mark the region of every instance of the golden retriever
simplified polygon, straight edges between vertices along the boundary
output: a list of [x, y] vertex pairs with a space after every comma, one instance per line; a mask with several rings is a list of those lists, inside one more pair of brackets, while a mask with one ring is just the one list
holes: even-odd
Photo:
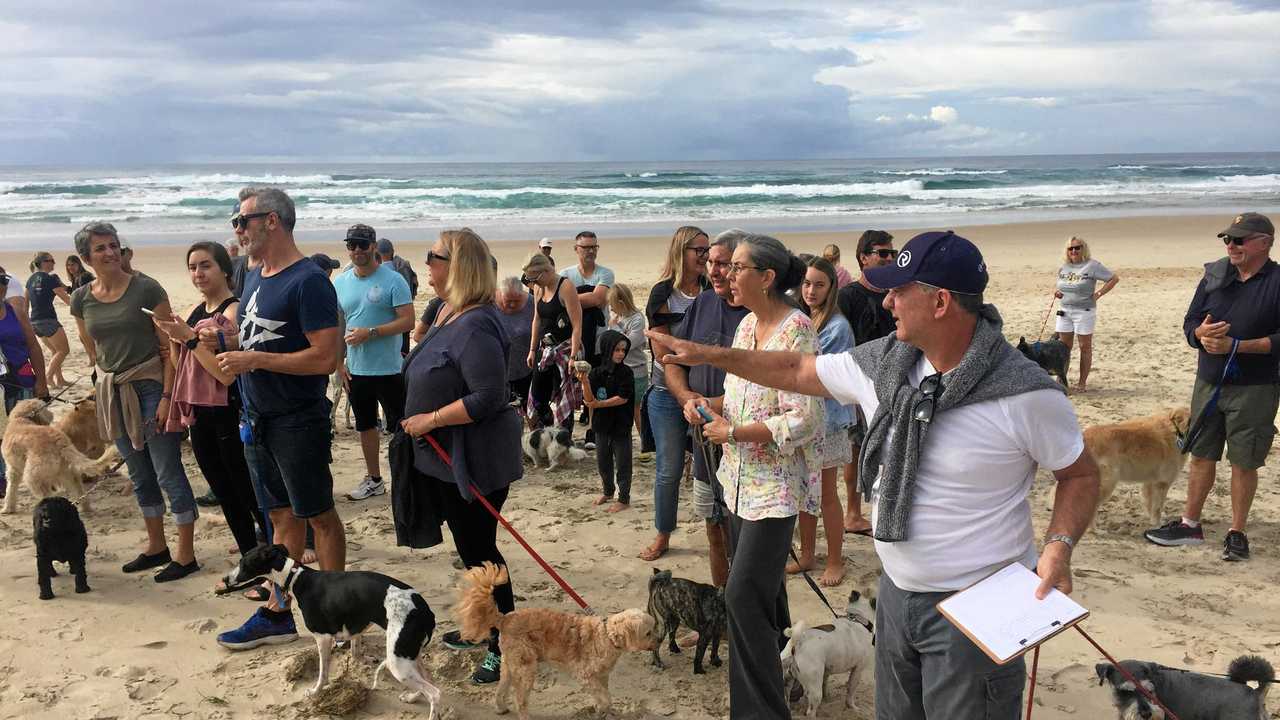
[[25, 400], [16, 404], [8, 419], [0, 446], [0, 452], [7, 466], [9, 486], [3, 509], [4, 514], [16, 513], [18, 488], [24, 482], [36, 499], [41, 499], [61, 490], [74, 502], [79, 501], [82, 510], [89, 511], [89, 502], [84, 496], [84, 481], [105, 474], [119, 457], [114, 445], [110, 445], [100, 458], [92, 460], [81, 454], [62, 431], [50, 425], [53, 418], [46, 404], [39, 400]]
[[1178, 437], [1187, 433], [1189, 422], [1189, 408], [1181, 407], [1161, 411], [1150, 416], [1136, 418], [1112, 424], [1091, 426], [1084, 431], [1084, 443], [1099, 467], [1101, 480], [1100, 504], [1107, 501], [1120, 483], [1142, 483], [1142, 495], [1148, 519], [1153, 526], [1159, 524], [1168, 490], [1185, 464], [1187, 456], [1178, 448]]
[[96, 413], [96, 399], [92, 395], [75, 403], [70, 412], [55, 419], [51, 425], [63, 432], [83, 455], [90, 458], [98, 458], [104, 453], [107, 444], [101, 436]]
[[654, 619], [641, 609], [628, 609], [605, 618], [564, 612], [543, 608], [521, 608], [505, 615], [499, 611], [493, 598], [493, 587], [509, 582], [506, 568], [487, 562], [466, 572], [455, 612], [464, 639], [474, 642], [487, 641], [493, 628], [499, 629], [502, 663], [496, 698], [497, 713], [508, 712], [508, 694], [514, 689], [516, 710], [520, 720], [528, 719], [528, 697], [534, 682], [539, 662], [545, 660], [571, 673], [585, 685], [594, 697], [596, 711], [603, 713], [609, 709], [611, 702], [608, 686], [609, 675], [624, 651], [651, 651], [657, 641]]

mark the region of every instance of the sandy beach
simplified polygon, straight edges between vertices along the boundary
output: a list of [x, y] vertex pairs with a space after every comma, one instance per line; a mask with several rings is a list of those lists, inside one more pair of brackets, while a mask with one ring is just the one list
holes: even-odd
[[[119, 565], [134, 555], [143, 539], [142, 521], [125, 477], [100, 482], [85, 522], [90, 535], [89, 594], [75, 595], [65, 574], [54, 583], [55, 601], [38, 601], [28, 493], [23, 492], [19, 514], [0, 516], [0, 599], [7, 610], [0, 628], [0, 718], [239, 718], [307, 715], [301, 692], [315, 676], [288, 683], [281, 667], [294, 654], [315, 652], [307, 636], [290, 645], [231, 654], [214, 643], [216, 633], [242, 623], [255, 606], [238, 595], [215, 597], [210, 588], [233, 561], [234, 542], [216, 509], [204, 509], [196, 531], [196, 552], [204, 570], [183, 581], [157, 586], [149, 573], [123, 575]], [[1225, 214], [1043, 222], [952, 228], [980, 245], [992, 273], [987, 299], [1000, 307], [1009, 339], [1039, 336], [1065, 239], [1071, 233], [1089, 239], [1094, 257], [1122, 276], [1115, 291], [1100, 301], [1090, 391], [1070, 396], [1082, 426], [1139, 416], [1189, 401], [1196, 356], [1182, 338], [1181, 320], [1204, 263], [1224, 255], [1216, 233], [1231, 221]], [[1280, 598], [1271, 592], [1280, 580], [1280, 496], [1274, 464], [1263, 468], [1251, 519], [1252, 562], [1228, 564], [1217, 559], [1230, 511], [1226, 465], [1204, 513], [1206, 545], [1166, 550], [1147, 543], [1139, 535], [1146, 525], [1136, 487], [1120, 487], [1074, 554], [1075, 598], [1092, 612], [1084, 627], [1115, 655], [1221, 674], [1236, 655], [1253, 652], [1280, 662]], [[654, 564], [634, 557], [652, 538], [653, 461], [637, 462], [631, 509], [612, 516], [591, 505], [600, 488], [593, 458], [569, 470], [532, 470], [514, 486], [504, 514], [594, 607], [607, 612], [646, 605], [646, 582], [654, 565], [703, 582], [708, 578], [703, 528], [691, 521], [687, 486], [671, 553]], [[357, 503], [340, 498], [364, 476], [357, 435], [339, 418], [334, 446], [335, 496], [347, 530], [349, 568], [384, 571], [417, 587], [431, 605], [439, 624], [423, 660], [444, 689], [443, 717], [463, 720], [492, 717], [493, 688], [470, 685], [469, 674], [479, 656], [445, 649], [438, 637], [454, 626], [450, 611], [458, 578], [451, 541], [425, 552], [396, 547], [388, 495]], [[728, 716], [726, 668], [694, 677], [688, 651], [660, 671], [648, 666], [648, 654], [625, 655], [612, 676], [613, 717], [698, 720]], [[1044, 646], [1035, 698], [1038, 720], [1114, 717], [1109, 694], [1094, 681], [1093, 664], [1101, 660], [1079, 635], [1068, 632]], [[599, 260], [644, 299], [665, 253], [667, 237], [612, 239], [602, 234]], [[499, 531], [499, 545], [509, 560], [518, 605], [574, 609], [574, 605], [509, 536]], [[544, 668], [531, 701], [533, 718], [589, 717], [590, 696], [569, 676]], [[184, 247], [139, 245], [134, 266], [163, 283], [178, 309], [197, 299], [185, 272]], [[869, 539], [846, 535], [846, 582], [828, 594], [839, 609], [851, 590], [874, 578], [879, 567]], [[399, 688], [385, 678], [363, 711], [377, 717], [420, 718], [427, 708], [398, 702]], [[857, 232], [779, 234], [793, 250], [815, 252], [828, 242], [838, 243], [851, 263]], [[855, 711], [844, 710], [837, 678], [818, 717], [863, 719], [873, 717], [871, 683], [864, 681]], [[517, 274], [538, 238], [493, 244], [502, 275]], [[827, 611], [798, 577], [788, 587], [794, 617], [819, 621]], [[86, 376], [66, 398], [88, 393], [87, 368], [67, 307], [57, 307], [73, 343], [66, 376]], [[1038, 537], [1050, 515], [1052, 477], [1041, 471], [1032, 500]], [[397, 241], [397, 252], [420, 268], [428, 242]], [[0, 252], [0, 264], [24, 277], [31, 253]], [[340, 233], [330, 243], [302, 248], [347, 260]], [[557, 239], [553, 255], [561, 268], [572, 262], [571, 239]], [[1181, 509], [1185, 478], [1171, 489], [1165, 515]], [[382, 633], [374, 629], [358, 656], [382, 653]], [[198, 495], [208, 489], [187, 449], [186, 466]], [[71, 251], [70, 231], [64, 244], [47, 249], [61, 260]], [[358, 662], [354, 671], [367, 680], [376, 661]], [[899, 247], [914, 231], [894, 231]], [[430, 296], [424, 277], [419, 311]]]

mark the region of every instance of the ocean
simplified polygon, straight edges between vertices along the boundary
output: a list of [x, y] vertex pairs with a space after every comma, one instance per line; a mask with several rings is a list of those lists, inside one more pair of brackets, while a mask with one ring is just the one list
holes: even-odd
[[562, 235], [589, 228], [606, 235], [664, 234], [680, 224], [694, 223], [717, 229], [739, 224], [760, 231], [842, 229], [1012, 222], [1065, 218], [1177, 213], [1234, 213], [1249, 209], [1268, 211], [1280, 207], [1280, 153], [984, 157], [744, 162], [610, 162], [526, 164], [221, 164], [118, 168], [0, 167], [0, 245], [14, 249], [70, 237], [79, 225], [91, 219], [109, 220], [136, 242], [156, 242], [203, 233], [215, 238], [231, 235], [228, 223], [240, 186], [269, 183], [286, 189], [298, 203], [299, 229], [311, 232], [367, 222], [388, 236], [422, 240], [430, 230], [468, 225], [493, 239]]

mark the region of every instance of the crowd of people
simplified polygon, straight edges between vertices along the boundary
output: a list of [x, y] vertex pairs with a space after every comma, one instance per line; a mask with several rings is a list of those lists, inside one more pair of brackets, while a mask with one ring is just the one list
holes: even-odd
[[[196, 242], [185, 253], [189, 277], [201, 299], [179, 313], [158, 281], [131, 268], [131, 252], [110, 222], [89, 222], [76, 235], [64, 285], [48, 252], [35, 255], [24, 292], [0, 304], [0, 343], [6, 406], [66, 384], [61, 368], [70, 348], [53, 300], [67, 303], [93, 371], [100, 427], [125, 459], [146, 538], [124, 573], [158, 569], [155, 582], [177, 581], [199, 571], [193, 540], [199, 507], [180, 457], [184, 433], [241, 554], [270, 540], [301, 562], [310, 546], [321, 570], [342, 570], [347, 538], [333, 495], [330, 376], [348, 391], [366, 474], [348, 497], [355, 502], [388, 492], [380, 462], [387, 451], [397, 538], [417, 548], [441, 543], [446, 524], [463, 567], [506, 562], [498, 546], [497, 516], [523, 472], [521, 436], [537, 427], [581, 433], [583, 450], [595, 451], [601, 489], [593, 503], [614, 514], [632, 505], [635, 436], [653, 455], [654, 539], [638, 556], [652, 562], [670, 551], [679, 518], [681, 480], [687, 464], [693, 479], [690, 509], [706, 530], [709, 579], [725, 591], [730, 640], [730, 716], [789, 718], [778, 652], [790, 620], [785, 575], [817, 569], [819, 523], [826, 539], [821, 585], [843, 582], [845, 535], [872, 537], [883, 568], [876, 619], [877, 717], [1018, 717], [1025, 674], [1021, 660], [997, 667], [935, 609], [938, 601], [1010, 562], [1023, 562], [1043, 578], [1038, 594], [1072, 588], [1070, 557], [1097, 509], [1098, 473], [1062, 387], [1007, 343], [998, 309], [983, 301], [989, 272], [977, 246], [951, 231], [923, 233], [897, 249], [889, 232], [868, 229], [856, 243], [857, 278], [842, 266], [834, 244], [817, 256], [796, 255], [774, 237], [733, 229], [712, 237], [696, 226], [677, 228], [642, 311], [631, 289], [600, 263], [601, 241], [592, 231], [574, 237], [575, 264], [557, 271], [547, 237], [516, 273], [504, 275], [485, 241], [471, 229], [442, 231], [426, 255], [426, 282], [435, 295], [416, 319], [417, 273], [372, 226], [357, 223], [345, 232], [348, 267], [325, 255], [304, 256], [293, 239], [297, 213], [289, 195], [276, 188], [244, 188], [232, 218], [236, 243]], [[1161, 546], [1203, 542], [1198, 519], [1225, 446], [1232, 468], [1233, 525], [1224, 542], [1224, 560], [1248, 558], [1245, 524], [1279, 400], [1280, 276], [1269, 256], [1275, 231], [1266, 217], [1246, 212], [1221, 234], [1229, 256], [1208, 265], [1184, 323], [1187, 341], [1201, 352], [1187, 443], [1192, 459], [1186, 513], [1145, 536]], [[1081, 347], [1079, 390], [1087, 389], [1097, 304], [1120, 280], [1072, 236], [1054, 287], [1060, 340]], [[298, 633], [287, 593], [269, 583], [246, 593], [263, 604], [243, 623], [216, 638], [231, 651], [292, 641]], [[1028, 493], [1040, 466], [1057, 480], [1052, 516], [1041, 545], [1033, 537]], [[496, 630], [472, 676], [476, 683], [495, 682], [502, 670]], [[500, 611], [514, 610], [516, 594], [510, 582], [494, 593]], [[441, 640], [453, 650], [474, 647], [454, 630]], [[168, 543], [166, 514], [177, 527], [177, 546]], [[797, 528], [800, 553], [787, 562]]]

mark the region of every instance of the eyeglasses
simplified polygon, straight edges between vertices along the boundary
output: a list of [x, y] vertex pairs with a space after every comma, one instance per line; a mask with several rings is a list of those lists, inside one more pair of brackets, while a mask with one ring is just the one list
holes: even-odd
[[1245, 237], [1237, 237], [1227, 236], [1223, 235], [1222, 238], [1224, 245], [1231, 244], [1242, 247], [1251, 236]]
[[731, 267], [731, 263], [726, 261], [708, 261], [708, 264], [714, 269], [722, 270], [726, 270]]
[[709, 254], [710, 248], [708, 245], [703, 247], [686, 247], [685, 250], [691, 250], [695, 252], [698, 258], [706, 258]]
[[758, 266], [745, 265], [738, 263], [731, 263], [729, 269], [729, 275], [736, 275], [747, 269], [751, 269], [759, 271], [764, 269]]
[[919, 387], [921, 394], [921, 398], [915, 402], [912, 408], [912, 416], [914, 420], [925, 423], [930, 423], [934, 415], [936, 403], [936, 397], [942, 393], [944, 389], [941, 382], [942, 373], [936, 373], [923, 379]]
[[1083, 247], [1081, 246], [1069, 246], [1066, 248], [1068, 252], [1075, 252], [1082, 251]]
[[238, 230], [242, 230], [246, 228], [251, 220], [273, 214], [269, 211], [267, 212], [252, 213], [243, 215], [238, 214], [231, 218], [231, 224], [234, 229]]
[[890, 259], [896, 257], [899, 251], [895, 249], [885, 249], [870, 250], [867, 254], [874, 254], [883, 259]]
[[575, 248], [582, 250], [598, 250], [599, 244], [594, 244], [592, 245], [576, 245]]
[[363, 239], [347, 239], [345, 243], [348, 250], [353, 250], [358, 249], [365, 250], [373, 244], [373, 240]]
[[426, 262], [429, 264], [434, 260], [438, 260], [444, 262], [449, 262], [451, 258], [447, 255], [438, 254], [432, 250], [428, 250]]

